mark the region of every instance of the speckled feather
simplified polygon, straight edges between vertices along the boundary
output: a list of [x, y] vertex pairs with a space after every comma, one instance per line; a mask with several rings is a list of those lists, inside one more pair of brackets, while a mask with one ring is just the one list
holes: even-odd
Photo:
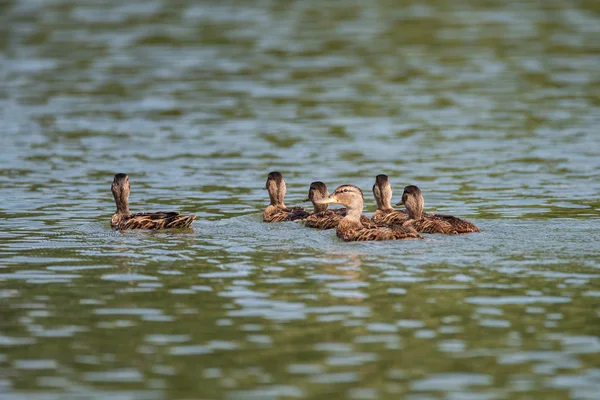
[[[347, 212], [346, 208], [340, 208], [340, 209], [321, 211], [323, 212], [315, 213], [311, 214], [305, 221], [305, 225], [308, 227], [320, 229], [331, 229], [336, 228], [343, 217], [345, 217]], [[374, 227], [376, 226], [370, 218], [362, 214], [360, 220], [363, 225], [367, 227]]]
[[289, 207], [273, 206], [269, 205], [265, 210], [263, 216], [263, 222], [279, 222], [300, 220], [304, 220], [310, 215], [308, 211], [301, 207]]
[[376, 224], [387, 225], [394, 225], [396, 224], [401, 225], [409, 219], [408, 214], [405, 210], [379, 210], [379, 209], [374, 212], [372, 219]]
[[428, 214], [417, 220], [409, 220], [403, 225], [409, 226], [422, 233], [428, 233], [433, 234], [437, 233], [446, 234], [462, 234], [480, 232], [478, 228], [473, 223], [456, 217], [447, 215]]
[[338, 237], [345, 241], [372, 241], [395, 240], [418, 239], [423, 239], [416, 230], [411, 227], [396, 225], [392, 225], [388, 227], [374, 226], [370, 227], [366, 227], [354, 221], [343, 219], [337, 227], [336, 233]]
[[177, 212], [154, 212], [152, 213], [139, 213], [130, 215], [116, 216], [111, 220], [111, 225], [114, 230], [141, 229], [146, 229], [150, 230], [176, 228], [189, 228], [196, 217], [195, 215], [191, 215], [181, 214]]

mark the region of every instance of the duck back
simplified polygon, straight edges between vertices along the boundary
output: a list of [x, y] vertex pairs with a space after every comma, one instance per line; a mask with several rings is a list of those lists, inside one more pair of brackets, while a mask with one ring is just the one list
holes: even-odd
[[304, 208], [300, 207], [285, 207], [275, 206], [269, 205], [265, 210], [263, 216], [263, 222], [279, 222], [301, 220], [305, 219], [310, 215]]
[[426, 215], [422, 218], [418, 220], [409, 220], [405, 225], [413, 227], [417, 231], [423, 233], [438, 234], [461, 234], [479, 232], [479, 230], [473, 223], [453, 216], [433, 214], [435, 215]]
[[[341, 208], [339, 209], [331, 210], [327, 210], [317, 213], [312, 214], [305, 219], [305, 226], [318, 229], [331, 229], [336, 228], [342, 219], [346, 216], [347, 212], [347, 208]], [[371, 219], [365, 215], [361, 215], [360, 222], [365, 226], [375, 227], [375, 225]]]
[[408, 213], [404, 210], [379, 210], [379, 209], [374, 212], [372, 219], [376, 224], [385, 225], [394, 225], [396, 224], [401, 225], [409, 219]]
[[374, 241], [395, 240], [418, 239], [422, 238], [414, 228], [407, 226], [396, 225], [386, 226], [374, 226], [376, 225], [365, 226], [354, 221], [350, 221], [342, 220], [338, 226], [336, 232], [338, 237], [345, 241]]
[[189, 215], [181, 214], [178, 212], [154, 212], [152, 213], [140, 213], [134, 214], [120, 218], [111, 220], [111, 225], [114, 230], [143, 229], [155, 230], [158, 229], [181, 228], [189, 228], [196, 217], [195, 215]]

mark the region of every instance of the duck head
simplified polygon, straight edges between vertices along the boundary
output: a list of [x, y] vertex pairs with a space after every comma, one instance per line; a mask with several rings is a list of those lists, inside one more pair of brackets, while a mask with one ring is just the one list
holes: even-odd
[[424, 199], [422, 194], [420, 190], [416, 185], [410, 185], [405, 187], [403, 192], [402, 199], [397, 205], [404, 205], [406, 208], [411, 219], [420, 219], [422, 216], [424, 208]]
[[317, 202], [324, 199], [329, 198], [329, 193], [326, 185], [320, 181], [316, 181], [311, 183], [309, 190], [308, 197], [305, 201], [311, 201], [314, 207], [315, 213], [321, 212], [327, 210], [328, 206], [327, 204], [321, 204]]
[[327, 198], [315, 202], [318, 204], [341, 204], [347, 207], [347, 216], [350, 217], [359, 219], [364, 205], [364, 197], [361, 189], [353, 185], [342, 185], [335, 189], [335, 191]]

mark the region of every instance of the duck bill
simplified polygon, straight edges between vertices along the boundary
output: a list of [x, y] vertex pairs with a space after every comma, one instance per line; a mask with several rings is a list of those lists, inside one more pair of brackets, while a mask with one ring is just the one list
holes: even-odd
[[337, 199], [329, 197], [330, 198], [328, 198], [317, 200], [313, 203], [317, 204], [339, 204], [339, 200], [338, 202]]
[[400, 205], [404, 205], [404, 202], [402, 201], [399, 202], [395, 204], [399, 206]]
[[310, 201], [310, 198], [307, 198], [303, 200], [303, 202], [307, 202]]

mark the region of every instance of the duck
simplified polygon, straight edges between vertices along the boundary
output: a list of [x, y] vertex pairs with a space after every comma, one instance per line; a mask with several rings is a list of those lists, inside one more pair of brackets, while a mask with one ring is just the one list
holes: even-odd
[[113, 230], [144, 229], [156, 230], [156, 229], [179, 228], [189, 228], [197, 215], [190, 214], [188, 215], [177, 212], [163, 212], [141, 213], [132, 214], [128, 206], [130, 190], [130, 184], [128, 175], [123, 173], [118, 173], [114, 177], [111, 189], [116, 204], [117, 210], [111, 219], [111, 226]]
[[[318, 201], [328, 198], [329, 194], [326, 184], [320, 181], [316, 181], [311, 183], [309, 190], [308, 197], [305, 201], [311, 201], [313, 205], [314, 209], [313, 213], [304, 220], [305, 226], [320, 229], [331, 229], [337, 227], [342, 218], [346, 216], [347, 212], [347, 208], [341, 208], [333, 210], [329, 210], [327, 204], [319, 204]], [[362, 214], [360, 220], [364, 226], [374, 226], [373, 221], [368, 217]]]
[[263, 214], [263, 222], [274, 222], [293, 221], [306, 219], [309, 215], [309, 212], [302, 207], [289, 207], [285, 206], [284, 201], [286, 190], [286, 185], [281, 173], [276, 171], [268, 173], [265, 190], [268, 190], [270, 200], [270, 204], [265, 210]]
[[408, 212], [405, 210], [397, 210], [393, 208], [391, 204], [392, 200], [392, 187], [386, 174], [380, 174], [376, 176], [375, 182], [372, 188], [373, 194], [377, 204], [377, 209], [373, 214], [372, 219], [376, 224], [387, 225], [392, 225], [397, 224], [401, 225], [409, 219]]
[[421, 191], [416, 185], [409, 185], [404, 188], [402, 199], [397, 205], [405, 205], [409, 218], [404, 224], [404, 226], [409, 226], [422, 233], [459, 234], [471, 233], [480, 231], [473, 223], [450, 215], [430, 214], [423, 214], [424, 204], [424, 199]]
[[360, 219], [364, 205], [364, 198], [362, 190], [356, 186], [347, 184], [339, 186], [328, 198], [316, 201], [317, 204], [343, 204], [347, 209], [346, 216], [340, 220], [336, 229], [336, 233], [338, 237], [347, 242], [354, 241], [374, 241], [393, 240], [416, 239], [423, 239], [414, 228], [397, 225], [392, 225], [387, 227], [379, 226], [366, 227], [362, 223]]

